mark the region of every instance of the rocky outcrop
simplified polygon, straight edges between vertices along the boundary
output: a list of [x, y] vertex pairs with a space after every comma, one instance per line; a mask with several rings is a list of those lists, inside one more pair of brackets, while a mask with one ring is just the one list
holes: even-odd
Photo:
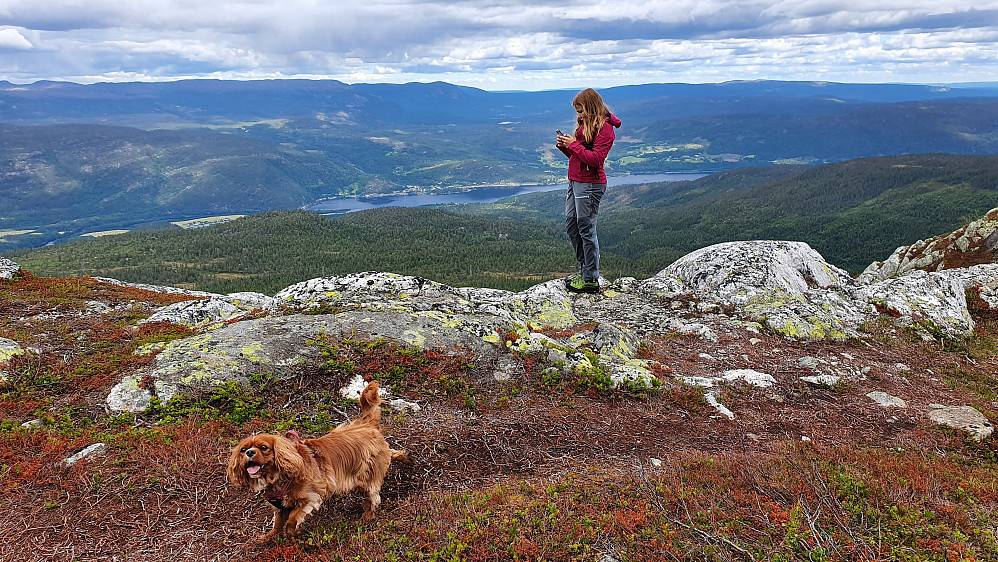
[[214, 295], [198, 300], [179, 302], [161, 309], [140, 323], [153, 322], [169, 322], [184, 325], [193, 329], [202, 329], [216, 326], [248, 317], [254, 312], [272, 307], [274, 301], [271, 297], [258, 293], [236, 293], [228, 295]]
[[965, 287], [959, 280], [948, 274], [916, 270], [905, 276], [882, 281], [863, 287], [856, 291], [857, 296], [877, 307], [881, 312], [896, 318], [896, 323], [901, 326], [922, 328], [931, 336], [957, 336], [972, 332], [974, 323], [967, 306]]
[[[308, 343], [323, 334], [348, 334], [369, 339], [384, 338], [417, 348], [459, 349], [468, 351], [488, 364], [496, 364], [497, 379], [510, 367], [501, 360], [502, 354], [543, 352], [560, 346], [572, 350], [591, 343], [586, 338], [558, 341], [532, 331], [531, 326], [568, 327], [578, 323], [562, 280], [544, 283], [520, 293], [487, 289], [461, 289], [414, 277], [383, 273], [364, 273], [310, 280], [287, 288], [266, 304], [270, 314], [241, 320], [233, 315], [222, 325], [202, 321], [188, 313], [192, 310], [220, 310], [212, 319], [235, 309], [217, 309], [221, 296], [169, 306], [148, 319], [170, 319], [201, 330], [197, 335], [140, 351], [158, 353], [151, 368], [128, 377], [112, 389], [107, 401], [112, 410], [141, 411], [148, 407], [154, 396], [164, 402], [185, 389], [208, 388], [228, 381], [247, 382], [253, 374], [291, 375], [295, 366], [318, 356], [320, 351]], [[617, 381], [651, 378], [640, 362], [634, 359], [639, 341], [621, 328], [610, 325], [594, 332], [596, 352]]]
[[[299, 364], [315, 360], [321, 352], [312, 342], [324, 334], [390, 340], [412, 347], [462, 351], [474, 355], [476, 364], [492, 366], [494, 381], [505, 381], [523, 375], [523, 365], [514, 358], [530, 355], [541, 359], [552, 373], [604, 373], [615, 385], [639, 388], [661, 383], [662, 366], [639, 357], [642, 339], [658, 334], [687, 334], [715, 343], [723, 336], [751, 339], [753, 333], [769, 332], [796, 340], [862, 338], [861, 325], [882, 316], [922, 332], [926, 338], [958, 337], [974, 329], [966, 295], [975, 290], [986, 307], [998, 305], [998, 265], [990, 263], [933, 271], [904, 267], [927, 262], [910, 259], [911, 251], [887, 261], [899, 267], [870, 269], [857, 282], [803, 242], [749, 241], [718, 244], [689, 253], [647, 280], [623, 278], [607, 286], [601, 295], [568, 294], [562, 279], [545, 282], [518, 293], [492, 289], [452, 287], [423, 278], [376, 272], [312, 279], [288, 287], [272, 297], [252, 292], [223, 295], [101, 279], [110, 282], [156, 291], [189, 294], [193, 299], [161, 308], [144, 321], [178, 323], [196, 330], [193, 336], [141, 349], [137, 353], [157, 353], [150, 366], [125, 378], [111, 390], [107, 400], [112, 410], [143, 411], [156, 396], [162, 402], [190, 389], [208, 388], [230, 381], [245, 383], [254, 375], [293, 377]], [[762, 389], [777, 383], [770, 374], [746, 369], [720, 369], [712, 375], [673, 375], [679, 381], [707, 388], [705, 399], [727, 418], [735, 415], [720, 403], [721, 388], [739, 383]], [[866, 373], [805, 356], [799, 366], [813, 372], [795, 379], [811, 387], [834, 388], [842, 381], [862, 381]], [[994, 227], [983, 221], [945, 239], [965, 253], [975, 246], [991, 251]], [[0, 339], [0, 363], [22, 350], [15, 341]], [[943, 237], [925, 248], [941, 248]], [[950, 263], [943, 257], [933, 267]], [[884, 403], [874, 391], [870, 398]], [[0, 263], [16, 272], [16, 265]]]
[[[190, 293], [199, 299], [165, 307], [146, 320], [181, 323], [199, 333], [144, 352], [159, 351], [151, 367], [126, 378], [112, 390], [107, 401], [113, 410], [143, 411], [154, 396], [164, 401], [187, 388], [208, 387], [232, 380], [245, 382], [254, 374], [290, 376], [296, 365], [315, 358], [320, 351], [307, 343], [322, 334], [348, 333], [373, 339], [384, 338], [418, 348], [461, 349], [476, 355], [478, 363], [493, 364], [496, 381], [507, 380], [520, 372], [508, 353], [541, 355], [554, 370], [607, 372], [615, 385], [656, 385], [649, 363], [637, 357], [641, 339], [653, 334], [682, 333], [716, 342], [719, 333], [768, 330], [796, 340], [862, 337], [858, 327], [884, 313], [900, 324], [924, 330], [928, 337], [954, 337], [974, 329], [963, 290], [981, 286], [984, 293], [998, 284], [997, 266], [981, 265], [966, 269], [927, 273], [923, 271], [863, 285], [825, 261], [817, 252], [802, 242], [752, 241], [718, 244], [690, 253], [648, 280], [620, 279], [599, 295], [568, 294], [562, 280], [548, 281], [520, 293], [490, 289], [452, 287], [423, 278], [376, 272], [313, 279], [290, 286], [273, 297], [249, 293], [226, 295]], [[731, 371], [689, 382], [711, 388], [740, 381], [759, 387], [769, 383], [769, 374]], [[816, 363], [814, 385], [834, 386], [842, 376], [855, 380], [863, 375], [840, 370], [819, 373]], [[551, 332], [587, 323], [597, 327], [556, 338], [537, 331], [543, 327]], [[708, 399], [717, 402], [718, 393], [711, 391]]]
[[722, 243], [695, 251], [679, 259], [654, 277], [639, 284], [639, 291], [670, 300], [688, 294], [708, 307], [701, 306], [701, 310], [717, 309], [730, 310], [747, 320], [757, 322], [787, 336], [800, 339], [845, 338], [856, 335], [855, 328], [876, 313], [867, 302], [852, 298], [851, 293], [857, 284], [846, 272], [829, 264], [815, 251], [803, 242], [764, 241]]
[[284, 307], [297, 311], [308, 311], [323, 307], [331, 309], [344, 308], [362, 308], [368, 310], [426, 312], [434, 311], [446, 314], [484, 314], [512, 322], [542, 326], [566, 327], [578, 323], [562, 281], [551, 281], [539, 284], [521, 293], [493, 289], [473, 288], [456, 288], [422, 278], [377, 272], [368, 272], [342, 276], [315, 279], [293, 285], [279, 292], [274, 299], [274, 307]]
[[20, 270], [20, 266], [14, 262], [6, 258], [0, 257], [0, 279], [12, 279]]
[[909, 246], [901, 246], [883, 262], [876, 262], [867, 267], [858, 278], [860, 282], [868, 284], [887, 279], [901, 277], [916, 270], [931, 271], [941, 271], [945, 269], [967, 268], [975, 265], [995, 263], [998, 246], [998, 209], [993, 209], [983, 217], [951, 233], [917, 242]]

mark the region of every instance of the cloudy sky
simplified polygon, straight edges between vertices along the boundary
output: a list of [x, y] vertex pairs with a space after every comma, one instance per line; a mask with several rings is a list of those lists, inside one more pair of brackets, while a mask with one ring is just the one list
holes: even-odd
[[998, 80], [998, 0], [495, 0], [0, 0], [0, 79], [23, 84], [44, 79], [82, 82], [168, 80], [182, 78], [256, 79], [301, 77], [338, 79], [347, 82], [396, 82], [440, 80], [492, 90], [568, 88], [659, 82], [718, 82], [730, 80], [773, 79], [867, 82], [960, 83]]

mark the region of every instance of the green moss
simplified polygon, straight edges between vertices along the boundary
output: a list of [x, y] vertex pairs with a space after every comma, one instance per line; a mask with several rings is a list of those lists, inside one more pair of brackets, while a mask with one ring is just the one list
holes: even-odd
[[176, 396], [164, 404], [158, 397], [153, 397], [143, 415], [165, 423], [171, 423], [190, 418], [209, 419], [220, 419], [233, 423], [243, 423], [261, 415], [263, 411], [263, 400], [251, 391], [235, 381], [228, 381], [207, 392]]

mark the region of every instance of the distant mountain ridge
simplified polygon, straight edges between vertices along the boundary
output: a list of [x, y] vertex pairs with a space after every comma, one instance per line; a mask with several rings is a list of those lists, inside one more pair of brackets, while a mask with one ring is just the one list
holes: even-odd
[[[396, 84], [348, 84], [334, 80], [277, 80], [231, 81], [204, 79], [167, 82], [147, 82], [82, 84], [46, 81], [21, 86], [0, 81], [0, 122], [31, 124], [88, 119], [92, 123], [111, 116], [159, 114], [207, 124], [214, 118], [246, 119], [264, 117], [292, 117], [312, 114], [316, 110], [342, 109], [363, 110], [371, 116], [392, 120], [405, 112], [411, 120], [426, 116], [473, 120], [519, 116], [531, 116], [558, 111], [574, 94], [574, 90], [495, 92], [441, 82]], [[998, 96], [998, 87], [946, 87], [906, 84], [852, 84], [823, 82], [735, 81], [716, 84], [691, 84], [673, 83], [620, 86], [600, 90], [608, 103], [630, 109], [633, 104], [661, 98], [683, 99], [686, 115], [728, 113], [726, 108], [708, 100], [734, 101], [769, 98], [779, 100], [797, 99], [834, 101], [840, 105], [954, 99]], [[771, 105], [770, 111], [784, 113], [801, 110], [782, 103]], [[704, 105], [689, 107], [690, 100], [705, 100]]]

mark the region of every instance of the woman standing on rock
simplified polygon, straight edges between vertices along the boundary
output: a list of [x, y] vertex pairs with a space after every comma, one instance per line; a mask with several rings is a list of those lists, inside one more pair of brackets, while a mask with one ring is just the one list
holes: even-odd
[[573, 136], [557, 131], [557, 146], [569, 159], [569, 186], [566, 202], [566, 228], [579, 265], [579, 274], [568, 282], [568, 290], [575, 292], [598, 292], [600, 288], [599, 281], [599, 247], [596, 228], [599, 203], [606, 190], [607, 178], [603, 166], [615, 139], [614, 129], [622, 124], [607, 108], [598, 92], [589, 88], [578, 93], [572, 102], [577, 114], [577, 125]]

